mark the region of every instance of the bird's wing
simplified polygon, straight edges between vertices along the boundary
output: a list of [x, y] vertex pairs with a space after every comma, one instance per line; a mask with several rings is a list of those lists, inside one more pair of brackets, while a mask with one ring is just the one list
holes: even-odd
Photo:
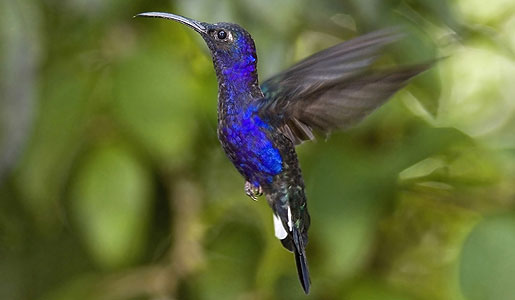
[[265, 96], [260, 106], [259, 114], [274, 124], [297, 145], [306, 140], [314, 139], [313, 128], [327, 134], [332, 130], [346, 128], [357, 123], [382, 104], [398, 90], [404, 86], [410, 78], [427, 69], [429, 65], [419, 65], [402, 68], [392, 69], [374, 73], [366, 71], [379, 55], [382, 48], [387, 45], [400, 39], [402, 35], [395, 29], [389, 29], [370, 33], [342, 43], [315, 54], [303, 60], [281, 73], [269, 79], [262, 84], [261, 88]]

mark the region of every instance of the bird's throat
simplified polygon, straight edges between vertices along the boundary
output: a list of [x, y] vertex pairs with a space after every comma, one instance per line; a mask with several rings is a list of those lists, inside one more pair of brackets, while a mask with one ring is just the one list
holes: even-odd
[[251, 102], [262, 98], [263, 95], [259, 87], [259, 84], [255, 59], [250, 56], [249, 58], [244, 58], [234, 63], [229, 63], [222, 61], [218, 61], [214, 60], [218, 82], [219, 96], [218, 94], [219, 110], [219, 114], [227, 114], [232, 115], [240, 113]]

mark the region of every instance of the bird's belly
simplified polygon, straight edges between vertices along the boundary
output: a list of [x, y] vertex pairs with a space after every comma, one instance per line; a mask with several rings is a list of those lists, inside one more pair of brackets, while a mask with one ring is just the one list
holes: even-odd
[[227, 155], [237, 169], [246, 179], [256, 186], [269, 184], [273, 181], [273, 177], [281, 172], [283, 167], [283, 161], [279, 151], [268, 136], [270, 128], [264, 124], [256, 115], [249, 118], [243, 118], [229, 121], [219, 128], [219, 138]]

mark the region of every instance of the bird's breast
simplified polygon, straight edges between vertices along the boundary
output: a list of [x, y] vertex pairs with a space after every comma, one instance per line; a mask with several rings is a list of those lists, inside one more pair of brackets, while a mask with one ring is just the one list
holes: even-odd
[[257, 186], [266, 184], [272, 182], [274, 176], [280, 173], [283, 167], [283, 160], [279, 150], [274, 144], [270, 137], [273, 133], [274, 129], [260, 118], [255, 107], [251, 105], [239, 113], [223, 116], [219, 123], [219, 138], [226, 153], [235, 166], [245, 178]]

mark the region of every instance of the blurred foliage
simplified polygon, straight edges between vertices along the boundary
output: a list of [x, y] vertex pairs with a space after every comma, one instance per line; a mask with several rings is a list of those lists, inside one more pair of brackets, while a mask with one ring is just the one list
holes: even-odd
[[[189, 0], [163, 1], [54, 1], [9, 0], [0, 2], [0, 299], [9, 299], [339, 299], [362, 300], [514, 299], [515, 267], [515, 101], [515, 3], [511, 0], [472, 1], [468, 0], [271, 1]], [[243, 194], [243, 181], [225, 157], [216, 138], [216, 81], [206, 46], [191, 30], [164, 20], [132, 19], [133, 14], [146, 11], [170, 11], [208, 22], [227, 21], [241, 24], [252, 33], [258, 47], [260, 75], [263, 79], [314, 52], [363, 33], [393, 25], [401, 25], [410, 35], [392, 50], [387, 60], [402, 64], [443, 57], [433, 69], [419, 77], [358, 127], [298, 148], [307, 187], [312, 223], [308, 251], [313, 283], [312, 294], [304, 296], [298, 283], [292, 255], [283, 249], [273, 236], [272, 219], [266, 201], [252, 202]]]

